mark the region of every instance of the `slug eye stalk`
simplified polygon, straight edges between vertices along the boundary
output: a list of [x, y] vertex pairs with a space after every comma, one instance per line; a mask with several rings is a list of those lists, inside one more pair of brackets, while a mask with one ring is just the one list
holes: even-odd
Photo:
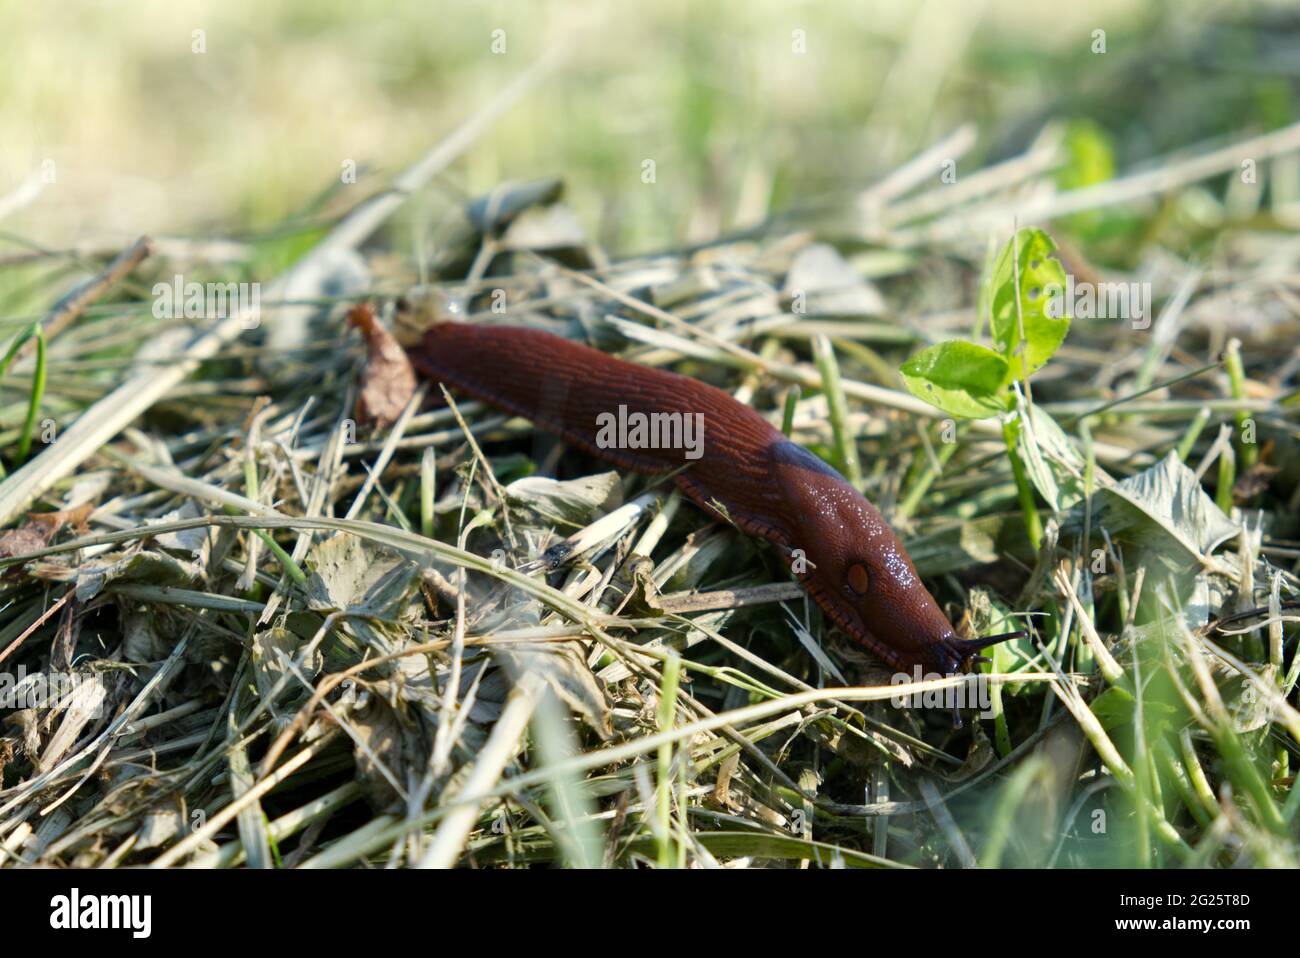
[[975, 639], [963, 640], [957, 640], [953, 643], [959, 655], [963, 655], [963, 664], [968, 667], [972, 661], [984, 658], [976, 655], [976, 653], [993, 645], [1009, 640], [1026, 637], [1027, 633], [1024, 629]]
[[[958, 671], [968, 673], [975, 664], [991, 664], [991, 660], [976, 653], [984, 649], [1004, 641], [1027, 636], [1025, 629], [996, 635], [966, 640], [953, 639], [946, 643], [947, 649], [956, 661], [958, 668], [953, 670], [953, 675]], [[952, 725], [955, 730], [963, 727], [959, 709], [954, 705], [952, 711]]]

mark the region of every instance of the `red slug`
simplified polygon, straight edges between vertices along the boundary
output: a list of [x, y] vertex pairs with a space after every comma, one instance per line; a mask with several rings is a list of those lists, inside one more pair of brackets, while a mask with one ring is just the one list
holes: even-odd
[[[834, 469], [783, 435], [754, 410], [716, 388], [683, 375], [633, 364], [540, 330], [448, 322], [433, 325], [409, 355], [417, 371], [519, 417], [621, 467], [647, 473], [678, 471], [674, 481], [704, 510], [774, 544], [808, 592], [837, 624], [889, 665], [901, 671], [946, 674], [967, 670], [980, 649], [1010, 636], [960, 640], [919, 577], [905, 549], [877, 509]], [[690, 423], [703, 424], [702, 446], [666, 448], [647, 445], [654, 429], [611, 429], [612, 422], [665, 426], [676, 413], [687, 427], [680, 435], [691, 441]]]

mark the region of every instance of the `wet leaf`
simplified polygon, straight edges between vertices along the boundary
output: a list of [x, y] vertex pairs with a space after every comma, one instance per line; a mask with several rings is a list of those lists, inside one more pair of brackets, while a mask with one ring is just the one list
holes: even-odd
[[[1119, 686], [1114, 686], [1107, 689], [1095, 698], [1089, 706], [1106, 732], [1131, 733], [1137, 720], [1137, 702], [1131, 692]], [[1178, 710], [1169, 703], [1146, 697], [1142, 703], [1142, 716], [1146, 736], [1156, 736], [1162, 734], [1162, 730], [1174, 723], [1178, 716]]]

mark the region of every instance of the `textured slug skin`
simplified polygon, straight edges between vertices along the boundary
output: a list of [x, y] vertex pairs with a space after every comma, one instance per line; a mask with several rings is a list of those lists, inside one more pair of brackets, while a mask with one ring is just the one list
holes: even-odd
[[[446, 322], [432, 326], [409, 355], [418, 372], [524, 419], [618, 466], [646, 473], [664, 473], [686, 466], [674, 479], [684, 492], [711, 515], [730, 520], [746, 532], [773, 542], [806, 589], [838, 625], [891, 666], [910, 673], [914, 666], [942, 674], [960, 670], [964, 663], [952, 627], [922, 583], [902, 545], [878, 511], [835, 470], [776, 430], [757, 412], [718, 389], [679, 374], [633, 364], [540, 330]], [[598, 415], [617, 412], [621, 404], [629, 412], [703, 414], [703, 456], [690, 461], [681, 449], [614, 449], [597, 447]]]

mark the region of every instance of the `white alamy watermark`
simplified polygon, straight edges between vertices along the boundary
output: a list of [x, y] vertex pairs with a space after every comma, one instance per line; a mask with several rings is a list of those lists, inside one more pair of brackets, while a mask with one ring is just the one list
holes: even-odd
[[51, 898], [50, 928], [57, 930], [101, 929], [127, 929], [135, 939], [150, 938], [152, 899], [150, 895], [105, 895], [83, 894], [74, 886], [67, 895], [58, 895]]
[[256, 328], [260, 323], [261, 284], [257, 282], [200, 283], [196, 281], [186, 282], [182, 274], [176, 274], [171, 283], [160, 282], [151, 287], [154, 298], [152, 314], [158, 319], [197, 318], [220, 319], [235, 315], [243, 316], [243, 326], [249, 329]]
[[1076, 282], [1073, 274], [1067, 274], [1065, 287], [1050, 283], [1044, 290], [1047, 296], [1045, 311], [1048, 316], [1058, 319], [1067, 316], [1077, 319], [1117, 319], [1131, 322], [1134, 329], [1146, 329], [1150, 325], [1152, 291], [1150, 282]]
[[603, 412], [596, 416], [597, 433], [596, 445], [602, 449], [682, 449], [687, 460], [697, 460], [703, 455], [704, 413], [657, 413], [628, 412], [627, 406], [620, 404], [617, 413]]
[[[965, 709], [976, 710], [980, 718], [993, 718], [991, 686], [986, 676], [981, 673], [973, 673], [963, 677], [964, 681], [947, 686], [900, 693], [889, 699], [895, 708], [934, 709], [948, 712]], [[923, 673], [919, 665], [913, 667], [912, 673], [897, 672], [891, 678], [891, 686], [935, 681], [953, 677], [932, 673]]]
[[[91, 717], [102, 717], [105, 700], [101, 681], [95, 676], [86, 673], [70, 672], [27, 672], [25, 665], [19, 664], [14, 672], [0, 672], [0, 709], [49, 709], [75, 700], [87, 708]], [[86, 694], [79, 694], [87, 685]]]

